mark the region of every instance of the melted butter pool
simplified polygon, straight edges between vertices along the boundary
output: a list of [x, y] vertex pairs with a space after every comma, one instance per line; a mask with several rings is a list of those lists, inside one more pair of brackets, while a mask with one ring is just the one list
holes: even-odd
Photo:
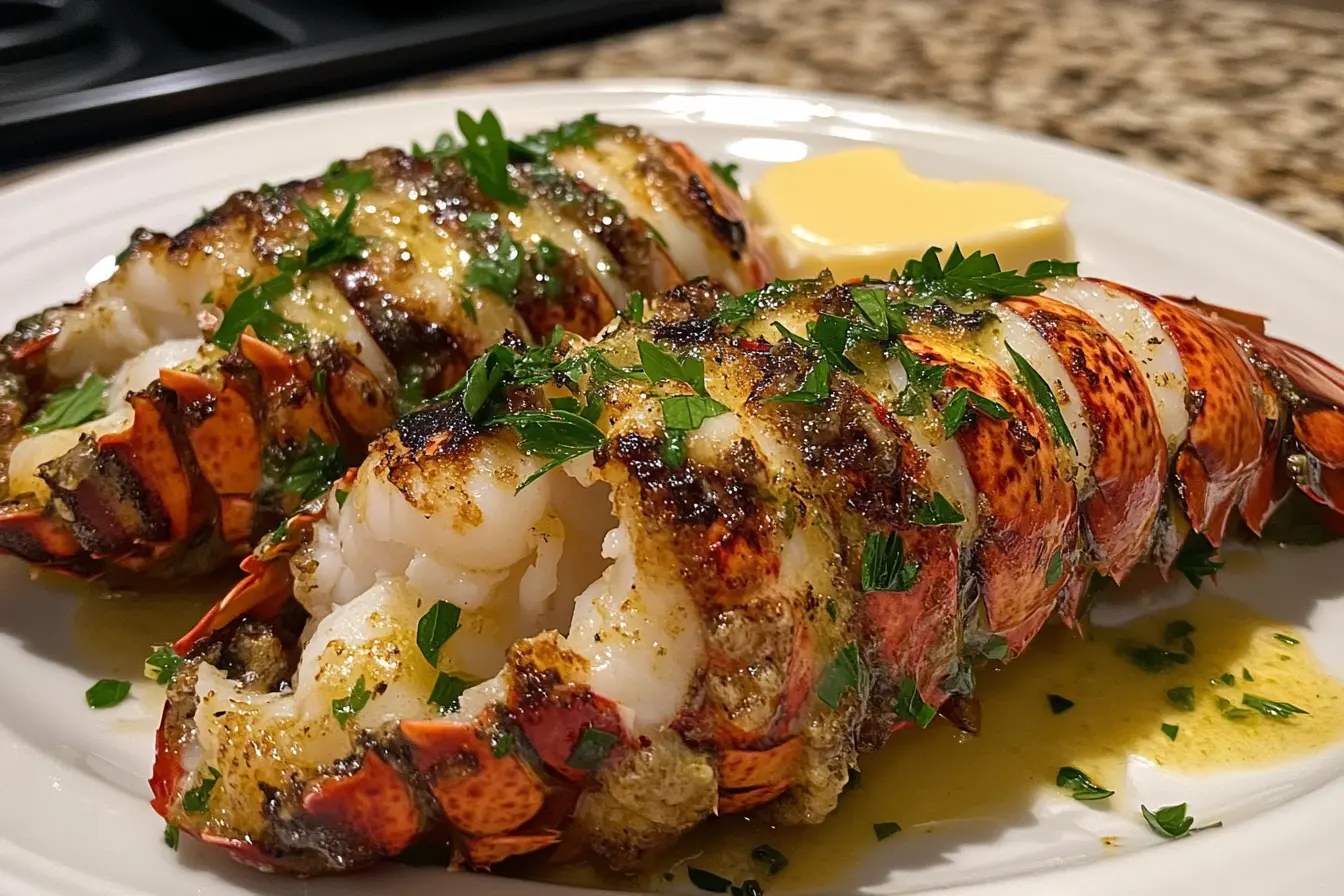
[[[745, 818], [713, 819], [679, 844], [655, 873], [633, 880], [595, 872], [585, 867], [526, 869], [528, 876], [591, 886], [686, 889], [685, 865], [708, 869], [735, 881], [758, 878], [770, 892], [833, 889], [851, 869], [880, 848], [872, 825], [895, 821], [903, 830], [893, 836], [907, 840], [955, 823], [983, 821], [995, 829], [1026, 818], [1043, 794], [1059, 793], [1054, 781], [1060, 766], [1075, 766], [1118, 795], [1108, 801], [1116, 812], [1137, 812], [1136, 800], [1125, 792], [1125, 765], [1131, 755], [1181, 774], [1201, 774], [1268, 765], [1319, 750], [1344, 740], [1344, 685], [1324, 671], [1299, 632], [1228, 598], [1202, 594], [1182, 607], [1153, 614], [1117, 628], [1093, 627], [1085, 640], [1055, 625], [1043, 632], [1021, 658], [1006, 666], [990, 666], [980, 670], [981, 734], [967, 736], [939, 717], [927, 730], [898, 732], [880, 753], [860, 757], [861, 784], [842, 795], [839, 808], [820, 826], [775, 829]], [[1185, 636], [1165, 639], [1169, 625], [1188, 622], [1194, 652], [1189, 662], [1150, 672], [1121, 655], [1120, 646], [1152, 646], [1181, 653]], [[788, 869], [767, 881], [763, 868], [750, 861], [751, 849], [767, 842], [789, 857]], [[1295, 704], [1309, 714], [1269, 718], [1241, 703], [1245, 695]], [[1168, 689], [1191, 687], [1194, 709], [1183, 709], [1167, 697]], [[1047, 697], [1052, 694], [1073, 700], [1073, 707], [1055, 714]], [[1179, 727], [1174, 740], [1161, 730], [1165, 723]]]

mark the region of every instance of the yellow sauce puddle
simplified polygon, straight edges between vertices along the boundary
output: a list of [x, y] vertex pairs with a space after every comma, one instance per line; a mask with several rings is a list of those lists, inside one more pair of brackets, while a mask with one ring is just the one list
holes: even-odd
[[[1041, 633], [1025, 654], [1007, 666], [979, 669], [982, 733], [969, 737], [939, 717], [926, 731], [900, 731], [882, 752], [861, 757], [861, 784], [843, 795], [838, 809], [820, 826], [775, 829], [744, 818], [714, 819], [678, 844], [656, 872], [631, 880], [581, 867], [522, 869], [527, 876], [585, 886], [657, 888], [686, 887], [685, 865], [708, 869], [737, 882], [756, 877], [769, 891], [835, 888], [845, 874], [878, 847], [873, 823], [897, 822], [903, 830], [895, 838], [919, 836], [946, 822], [985, 819], [1011, 825], [1016, 817], [1024, 820], [1043, 790], [1053, 790], [1060, 766], [1075, 766], [1123, 798], [1125, 758], [1134, 753], [1183, 774], [1267, 765], [1328, 746], [1344, 739], [1344, 686], [1321, 668], [1301, 633], [1230, 599], [1202, 594], [1185, 606], [1157, 613], [1119, 628], [1094, 627], [1086, 641], [1056, 625]], [[1118, 654], [1117, 645], [1127, 641], [1181, 651], [1181, 639], [1164, 644], [1164, 629], [1175, 620], [1190, 622], [1195, 653], [1189, 663], [1151, 674]], [[1263, 716], [1241, 704], [1244, 694], [1291, 703], [1309, 712], [1283, 720]], [[751, 849], [767, 842], [789, 858], [787, 870], [766, 880], [765, 869], [750, 860]], [[1194, 710], [1183, 710], [1168, 700], [1167, 690], [1184, 686], [1194, 688]], [[1060, 714], [1051, 712], [1049, 693], [1068, 698], [1075, 705]], [[1217, 700], [1221, 697], [1247, 717], [1229, 720]], [[1174, 742], [1161, 730], [1164, 723], [1180, 727]], [[1235, 678], [1230, 686], [1220, 679], [1227, 673]], [[1276, 633], [1300, 643], [1284, 643]]]

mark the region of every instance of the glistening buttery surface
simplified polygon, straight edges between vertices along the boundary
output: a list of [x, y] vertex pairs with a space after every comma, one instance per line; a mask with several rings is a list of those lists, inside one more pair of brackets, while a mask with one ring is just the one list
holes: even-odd
[[924, 105], [955, 115], [1058, 137], [1119, 155], [1254, 202], [1340, 242], [1344, 239], [1344, 15], [1280, 2], [1238, 2], [1234, 0], [729, 0], [728, 15], [681, 22], [594, 43], [528, 55], [485, 68], [419, 79], [413, 86], [484, 84], [537, 79], [672, 76], [745, 81], [864, 94]]

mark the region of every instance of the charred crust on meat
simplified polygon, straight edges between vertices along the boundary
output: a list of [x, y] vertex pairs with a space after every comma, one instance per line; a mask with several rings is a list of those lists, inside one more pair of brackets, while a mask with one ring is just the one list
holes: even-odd
[[694, 205], [703, 212], [713, 233], [727, 246], [733, 259], [739, 259], [747, 241], [747, 231], [743, 222], [723, 215], [718, 209], [710, 192], [696, 175], [691, 174], [688, 184], [688, 193]]
[[412, 452], [422, 452], [433, 439], [441, 452], [448, 451], [466, 443], [472, 436], [479, 435], [483, 431], [466, 412], [460, 396], [450, 400], [409, 414], [398, 420], [395, 427], [404, 446]]

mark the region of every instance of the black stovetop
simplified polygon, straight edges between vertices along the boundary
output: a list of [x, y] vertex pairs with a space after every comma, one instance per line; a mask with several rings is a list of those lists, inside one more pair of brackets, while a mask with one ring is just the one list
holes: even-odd
[[278, 103], [350, 89], [411, 74], [479, 62], [513, 52], [579, 40], [673, 18], [722, 10], [721, 0], [297, 0], [0, 0], [0, 169], [65, 151], [113, 142]]

